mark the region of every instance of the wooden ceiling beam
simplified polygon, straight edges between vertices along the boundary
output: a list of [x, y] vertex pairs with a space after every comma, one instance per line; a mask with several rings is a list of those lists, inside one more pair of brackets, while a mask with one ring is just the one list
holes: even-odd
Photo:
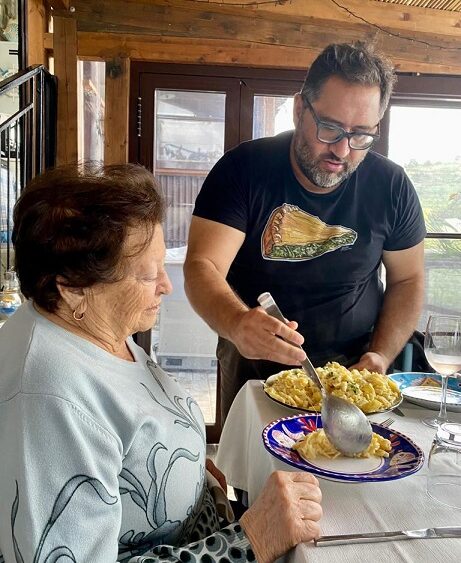
[[[205, 17], [212, 19], [214, 14], [239, 15], [257, 20], [269, 18], [284, 19], [291, 18], [301, 23], [307, 19], [324, 20], [341, 24], [365, 24], [364, 20], [385, 29], [409, 33], [414, 32], [452, 36], [461, 38], [461, 13], [386, 3], [380, 3], [373, 0], [305, 0], [292, 0], [283, 4], [264, 4], [254, 7], [253, 0], [225, 0], [224, 4], [178, 0], [123, 0], [121, 8], [114, 5], [118, 2], [110, 0], [74, 0], [72, 4], [79, 19], [98, 19], [109, 11], [116, 12], [125, 11], [130, 18], [131, 23], [135, 23], [132, 14], [137, 12], [142, 19], [148, 16], [152, 9], [178, 9], [201, 14]], [[245, 3], [249, 3], [248, 7], [240, 7]], [[142, 23], [145, 27], [146, 20]]]
[[[256, 9], [231, 6], [206, 3], [180, 0], [76, 0], [71, 3], [75, 10], [61, 15], [75, 20], [78, 32], [78, 55], [82, 58], [96, 58], [106, 60], [114, 56], [119, 56], [144, 60], [220, 64], [238, 64], [250, 66], [282, 67], [305, 68], [325, 45], [332, 42], [348, 42], [358, 39], [375, 42], [393, 61], [400, 71], [447, 74], [461, 74], [461, 24], [458, 14], [375, 2], [374, 0], [339, 0], [342, 5], [371, 21], [377, 20], [384, 31], [357, 20], [329, 0], [297, 0], [281, 5], [267, 4]], [[52, 47], [52, 35], [45, 34], [44, 44], [48, 48]], [[394, 27], [385, 28], [388, 23]]]
[[[287, 47], [279, 45], [261, 45], [235, 40], [217, 40], [165, 37], [148, 35], [103, 33], [78, 32], [78, 57], [84, 59], [110, 60], [115, 57], [126, 57], [136, 60], [177, 63], [231, 65], [255, 67], [287, 68], [287, 60], [290, 68], [306, 70], [319, 53], [319, 48], [297, 47]], [[417, 62], [403, 52], [392, 58], [397, 70], [403, 72], [413, 72], [461, 75], [461, 60], [456, 64], [434, 64], [425, 61]]]
[[121, 42], [126, 34], [132, 35], [155, 36], [196, 39], [240, 41], [248, 45], [273, 46], [310, 49], [319, 51], [327, 44], [333, 42], [349, 42], [359, 39], [375, 42], [392, 59], [414, 60], [415, 64], [453, 66], [458, 68], [461, 64], [461, 37], [413, 32], [403, 38], [397, 33], [383, 32], [372, 26], [356, 23], [340, 23], [322, 19], [297, 17], [247, 9], [223, 8], [206, 3], [198, 10], [197, 3], [173, 1], [167, 5], [161, 1], [156, 3], [121, 0], [93, 0], [83, 3], [79, 0], [75, 14], [78, 32], [109, 33], [115, 31]]
[[[436, 33], [447, 35], [461, 36], [461, 13], [446, 11], [389, 3], [381, 3], [374, 0], [339, 0], [335, 2], [331, 0], [293, 0], [282, 5], [269, 4], [260, 6], [255, 10], [287, 15], [303, 17], [311, 17], [339, 22], [358, 23], [364, 23], [363, 19], [381, 27], [409, 32], [414, 31], [431, 34]], [[239, 4], [249, 4], [254, 0], [226, 0], [226, 5]]]

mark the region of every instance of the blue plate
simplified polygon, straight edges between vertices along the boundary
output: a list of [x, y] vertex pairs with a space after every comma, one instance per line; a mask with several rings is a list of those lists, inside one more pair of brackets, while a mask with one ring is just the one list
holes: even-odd
[[[433, 410], [439, 410], [440, 406], [441, 384], [441, 376], [434, 373], [410, 372], [390, 374], [388, 377], [397, 383], [404, 398], [410, 402]], [[447, 410], [454, 412], [461, 412], [461, 381], [455, 377], [448, 378], [447, 406]]]
[[320, 477], [335, 481], [350, 482], [379, 482], [399, 479], [415, 473], [422, 467], [424, 460], [424, 455], [421, 449], [408, 438], [400, 433], [377, 424], [371, 423], [373, 431], [391, 441], [392, 449], [388, 458], [382, 458], [372, 457], [367, 459], [340, 457], [333, 459], [322, 457], [308, 461], [303, 459], [292, 447], [293, 443], [305, 435], [322, 427], [321, 417], [317, 415], [298, 415], [282, 418], [272, 422], [262, 432], [264, 445], [271, 454], [282, 461], [296, 468], [310, 472]]

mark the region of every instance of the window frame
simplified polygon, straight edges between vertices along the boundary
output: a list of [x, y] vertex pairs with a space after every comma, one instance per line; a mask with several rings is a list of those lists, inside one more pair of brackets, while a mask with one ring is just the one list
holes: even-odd
[[[381, 138], [374, 149], [387, 157], [389, 150], [390, 112], [392, 106], [397, 105], [401, 107], [444, 108], [455, 108], [461, 110], [461, 77], [457, 76], [422, 75], [418, 74], [399, 74], [389, 105], [381, 122]], [[448, 233], [428, 231], [424, 240], [450, 240], [457, 241], [461, 240], [461, 233]], [[430, 314], [438, 309], [443, 312], [440, 306], [428, 303], [429, 293], [429, 283], [426, 279], [424, 310]], [[423, 329], [423, 315], [420, 320], [420, 329]]]
[[[381, 137], [373, 150], [387, 157], [389, 152], [390, 110], [393, 105], [412, 107], [437, 108], [461, 108], [461, 77], [457, 76], [423, 75], [417, 74], [397, 74], [398, 78], [388, 106], [381, 122]], [[426, 239], [449, 239], [461, 240], [461, 233], [427, 232]]]

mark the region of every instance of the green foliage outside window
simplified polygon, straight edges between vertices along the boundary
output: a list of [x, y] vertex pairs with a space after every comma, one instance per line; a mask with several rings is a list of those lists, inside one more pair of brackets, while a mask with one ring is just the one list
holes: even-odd
[[[423, 209], [428, 233], [441, 233], [452, 234], [461, 233], [461, 156], [451, 162], [419, 162], [412, 160], [405, 166], [405, 170], [414, 184], [420, 199]], [[428, 238], [425, 242], [426, 292], [426, 301], [428, 305], [435, 305], [449, 310], [454, 313], [461, 313], [461, 239], [436, 239]]]

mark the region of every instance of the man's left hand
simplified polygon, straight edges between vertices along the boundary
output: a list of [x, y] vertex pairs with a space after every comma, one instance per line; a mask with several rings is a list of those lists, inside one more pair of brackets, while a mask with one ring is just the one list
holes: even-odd
[[390, 364], [389, 360], [385, 356], [380, 353], [376, 352], [368, 352], [363, 354], [358, 362], [352, 366], [349, 367], [349, 369], [356, 369], [360, 370], [365, 369], [369, 370], [371, 372], [376, 372], [381, 374], [385, 374]]

